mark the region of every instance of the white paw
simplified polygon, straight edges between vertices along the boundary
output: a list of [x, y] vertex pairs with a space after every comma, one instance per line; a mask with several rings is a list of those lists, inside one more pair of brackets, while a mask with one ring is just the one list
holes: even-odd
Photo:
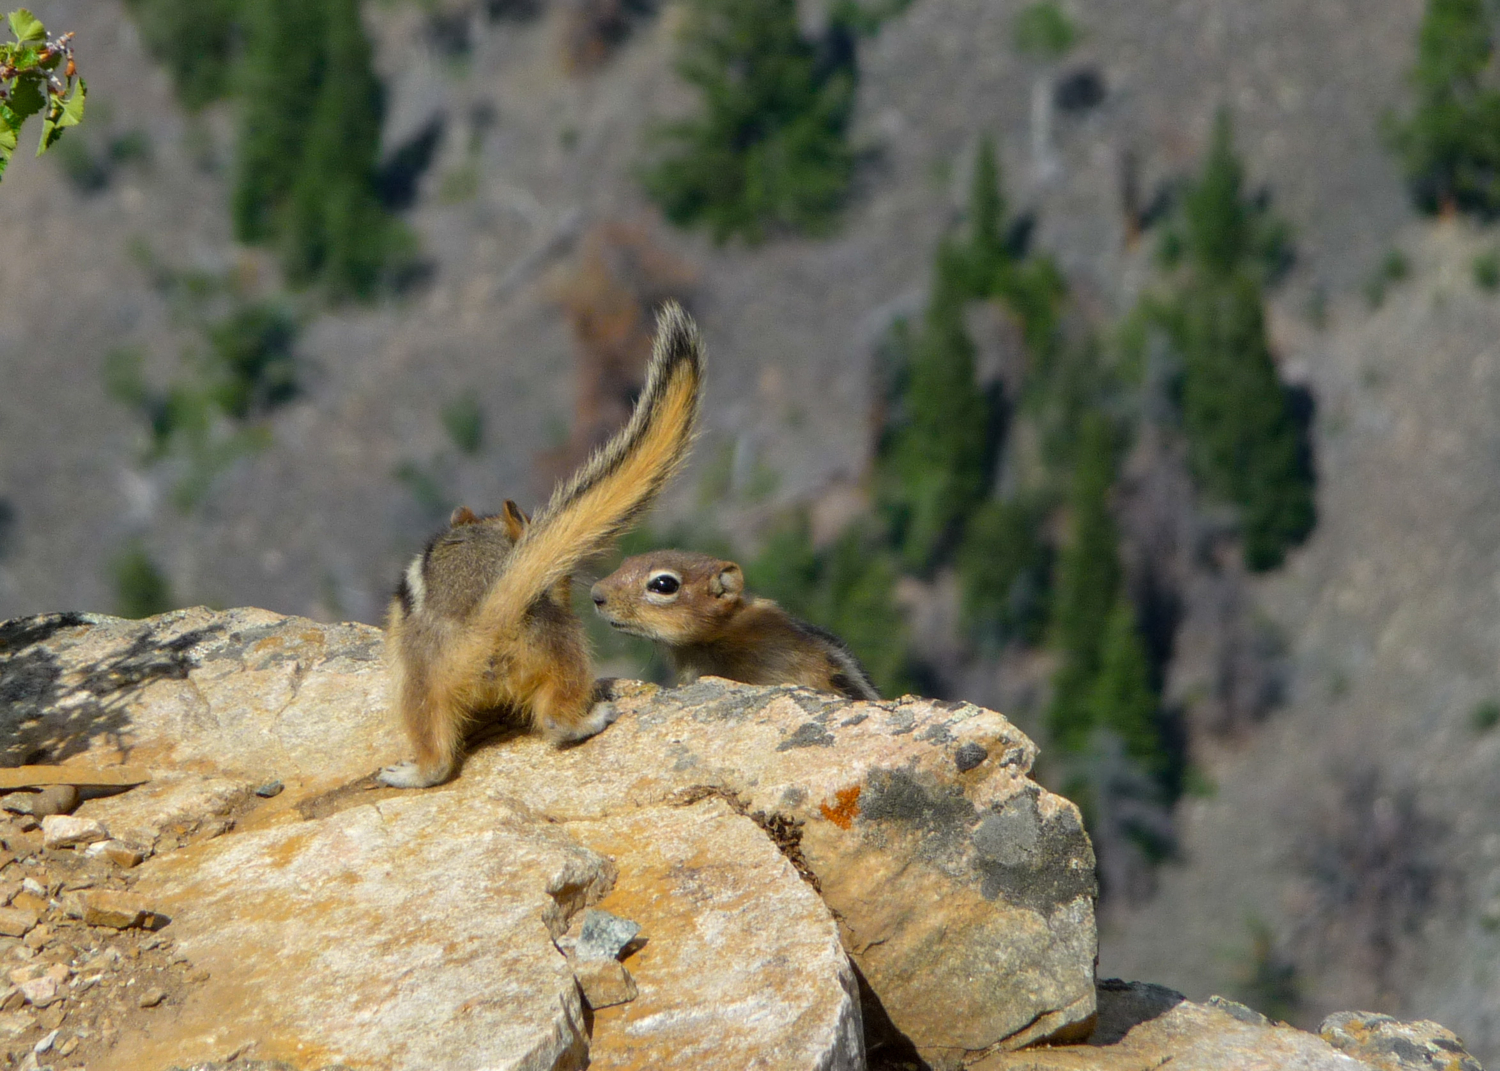
[[417, 763], [409, 760], [382, 768], [376, 776], [379, 783], [391, 787], [404, 789], [429, 787], [437, 783], [440, 779], [431, 779], [423, 776]]
[[587, 716], [582, 720], [572, 725], [565, 726], [554, 723], [548, 726], [548, 734], [556, 744], [580, 741], [596, 735], [617, 719], [620, 713], [619, 709], [613, 702], [604, 701], [595, 704]]

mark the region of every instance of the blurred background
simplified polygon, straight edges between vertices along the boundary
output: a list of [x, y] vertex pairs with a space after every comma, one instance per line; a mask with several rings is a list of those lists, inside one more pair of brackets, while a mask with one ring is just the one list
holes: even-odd
[[[0, 618], [73, 608], [139, 616], [200, 603], [378, 623], [399, 568], [454, 506], [533, 505], [629, 412], [650, 343], [654, 306], [676, 297], [698, 318], [712, 353], [705, 430], [691, 467], [627, 550], [670, 544], [735, 557], [757, 590], [848, 638], [883, 690], [971, 700], [1003, 711], [1044, 747], [1038, 776], [1083, 806], [1102, 864], [1101, 973], [1231, 996], [1301, 1026], [1350, 1007], [1443, 1021], [1484, 1061], [1500, 1061], [1500, 236], [1500, 77], [1492, 50], [1500, 15], [1482, 0], [807, 0], [33, 0], [50, 32], [72, 30], [89, 97], [86, 121], [40, 161], [23, 145], [0, 190]], [[604, 672], [661, 676], [649, 647], [598, 635]]]

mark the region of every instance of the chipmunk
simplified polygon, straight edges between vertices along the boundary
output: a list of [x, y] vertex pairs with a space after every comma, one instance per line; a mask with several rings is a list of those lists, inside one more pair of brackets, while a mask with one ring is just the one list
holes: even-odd
[[696, 428], [704, 357], [697, 329], [680, 307], [670, 302], [659, 315], [656, 341], [644, 384], [628, 424], [555, 491], [547, 506], [530, 519], [509, 499], [498, 515], [481, 517], [462, 507], [407, 568], [389, 607], [386, 648], [392, 676], [392, 695], [417, 757], [379, 771], [381, 783], [399, 788], [428, 787], [449, 778], [455, 768], [469, 723], [481, 712], [504, 707], [516, 712], [557, 744], [594, 735], [608, 723], [608, 708], [592, 709], [594, 678], [583, 624], [569, 605], [571, 574], [581, 561], [599, 552], [645, 510], [686, 458]]
[[880, 696], [859, 661], [836, 635], [790, 615], [773, 601], [746, 593], [739, 565], [699, 553], [665, 550], [626, 559], [616, 571], [593, 585], [590, 593], [597, 612], [616, 630], [656, 641], [665, 647], [682, 684], [707, 673], [750, 684], [798, 684], [860, 700], [878, 700]]

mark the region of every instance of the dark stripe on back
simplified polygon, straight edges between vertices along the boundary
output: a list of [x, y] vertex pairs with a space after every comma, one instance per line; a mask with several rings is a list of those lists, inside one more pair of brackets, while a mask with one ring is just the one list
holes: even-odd
[[403, 613], [407, 616], [411, 616], [414, 612], [414, 598], [404, 569], [395, 594], [401, 605]]

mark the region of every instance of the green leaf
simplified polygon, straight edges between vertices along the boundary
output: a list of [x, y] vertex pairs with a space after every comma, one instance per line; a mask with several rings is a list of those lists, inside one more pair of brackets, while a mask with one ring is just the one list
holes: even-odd
[[58, 121], [59, 127], [69, 127], [78, 125], [82, 120], [84, 115], [86, 92], [86, 84], [81, 78], [76, 87], [62, 102], [62, 114]]
[[41, 155], [60, 139], [65, 129], [79, 124], [83, 116], [86, 87], [81, 79], [76, 89], [53, 110], [44, 122], [42, 135], [37, 152], [37, 157]]
[[10, 28], [15, 37], [22, 43], [46, 41], [46, 32], [44, 26], [29, 10], [23, 8], [12, 12], [8, 16]]
[[45, 82], [41, 76], [24, 74], [17, 77], [10, 99], [10, 107], [20, 122], [39, 112], [47, 105], [47, 95], [44, 88]]
[[11, 156], [17, 145], [17, 139], [16, 132], [0, 121], [0, 176], [2, 176]]

